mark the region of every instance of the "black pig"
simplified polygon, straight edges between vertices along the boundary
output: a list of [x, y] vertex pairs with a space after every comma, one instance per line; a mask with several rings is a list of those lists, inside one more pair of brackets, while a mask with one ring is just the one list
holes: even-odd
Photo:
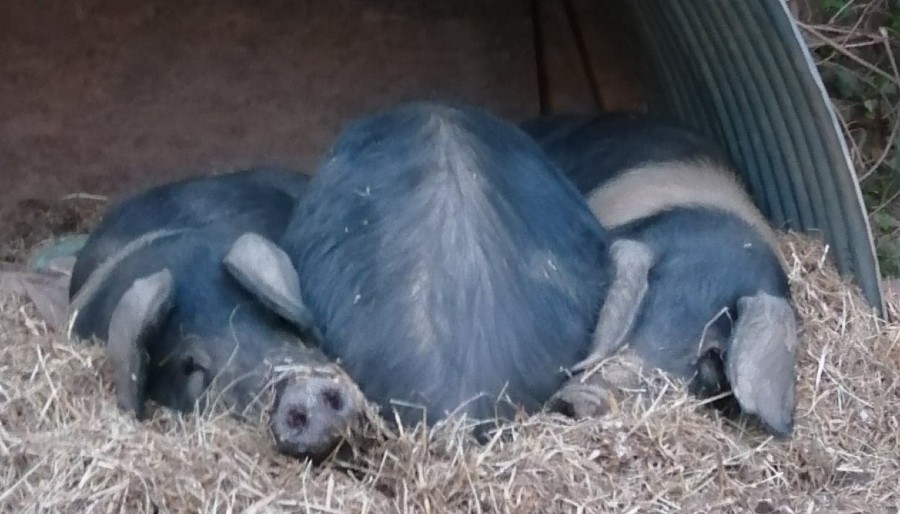
[[339, 360], [369, 399], [381, 406], [384, 415], [410, 426], [419, 422], [434, 423], [452, 414], [462, 414], [478, 424], [476, 433], [482, 436], [493, 421], [510, 418], [518, 408], [530, 413], [540, 408], [567, 378], [564, 369], [587, 357], [597, 316], [608, 287], [608, 237], [579, 194], [527, 135], [517, 127], [475, 108], [414, 101], [361, 119], [347, 126], [322, 161], [280, 244], [297, 268], [302, 292], [321, 335], [324, 353]]
[[611, 249], [616, 266], [616, 279], [601, 313], [592, 357], [574, 368], [581, 371], [619, 350], [627, 341], [646, 364], [689, 379], [692, 391], [706, 397], [732, 390], [741, 411], [757, 416], [771, 433], [787, 438], [793, 428], [796, 325], [788, 284], [773, 232], [748, 195], [728, 161], [715, 145], [687, 129], [643, 115], [625, 113], [596, 116], [555, 115], [522, 124], [587, 198], [593, 212], [615, 239]]
[[270, 424], [278, 447], [281, 452], [319, 459], [327, 455], [357, 418], [363, 401], [355, 385], [314, 346], [315, 329], [299, 292], [297, 275], [285, 253], [258, 242], [279, 237], [289, 221], [297, 201], [306, 190], [308, 178], [300, 174], [270, 168], [188, 179], [149, 189], [122, 202], [109, 211], [78, 254], [70, 287], [70, 333], [80, 339], [95, 337], [104, 342], [115, 371], [118, 406], [143, 418], [145, 398], [183, 412], [215, 402], [238, 414], [259, 412], [268, 391], [271, 403]]

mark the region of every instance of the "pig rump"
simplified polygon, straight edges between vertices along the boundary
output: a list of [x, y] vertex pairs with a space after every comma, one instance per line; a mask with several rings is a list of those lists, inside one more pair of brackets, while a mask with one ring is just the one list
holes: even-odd
[[298, 270], [301, 288], [321, 332], [323, 351], [340, 361], [370, 400], [397, 411], [402, 422], [437, 421], [450, 412], [462, 412], [478, 420], [511, 415], [515, 405], [536, 411], [566, 378], [562, 370], [585, 358], [608, 281], [607, 236], [578, 193], [525, 134], [513, 126], [475, 109], [427, 103], [411, 103], [363, 119], [349, 125], [323, 160], [295, 214], [282, 245]]

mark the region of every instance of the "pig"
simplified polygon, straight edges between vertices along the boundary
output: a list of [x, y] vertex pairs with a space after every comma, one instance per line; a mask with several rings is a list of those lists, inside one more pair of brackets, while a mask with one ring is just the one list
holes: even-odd
[[[581, 373], [628, 345], [647, 366], [688, 379], [691, 392], [703, 398], [734, 395], [717, 405], [727, 412], [734, 409], [761, 423], [768, 432], [779, 438], [791, 437], [794, 422], [797, 327], [789, 286], [774, 232], [743, 186], [736, 169], [717, 146], [695, 132], [655, 116], [635, 113], [611, 113], [596, 115], [550, 115], [520, 124], [586, 197], [591, 209], [612, 237], [611, 254], [616, 270], [608, 298], [600, 313], [591, 356], [572, 369]], [[583, 409], [574, 395], [572, 410]]]
[[173, 410], [185, 412], [217, 406], [247, 418], [266, 412], [278, 452], [319, 461], [329, 455], [359, 420], [363, 399], [354, 382], [316, 347], [316, 331], [300, 293], [297, 275], [286, 253], [258, 242], [278, 239], [292, 217], [296, 203], [307, 190], [308, 177], [288, 170], [262, 168], [217, 175], [194, 177], [152, 188], [128, 198], [109, 210], [78, 253], [70, 284], [69, 335], [76, 340], [96, 339], [103, 342], [114, 371], [118, 407], [143, 420], [147, 398]]
[[[69, 291], [72, 296], [79, 290], [90, 272], [117, 249], [145, 234], [158, 230], [170, 230], [182, 228], [199, 228], [206, 225], [219, 226], [223, 223], [222, 217], [262, 208], [259, 202], [239, 191], [242, 187], [267, 188], [267, 194], [275, 194], [274, 189], [296, 201], [302, 196], [308, 186], [308, 177], [295, 171], [274, 167], [257, 167], [240, 171], [215, 175], [197, 176], [149, 188], [120, 203], [105, 215], [96, 229], [90, 243], [74, 247], [78, 257], [72, 270]], [[245, 203], [232, 205], [233, 201]]]
[[437, 101], [409, 101], [361, 117], [347, 124], [318, 166], [280, 241], [269, 244], [286, 252], [297, 271], [303, 299], [320, 334], [323, 353], [340, 363], [387, 420], [402, 426], [433, 425], [454, 418], [468, 424], [481, 439], [500, 421], [538, 411], [568, 378], [564, 370], [587, 357], [598, 314], [609, 282], [608, 237], [579, 193], [523, 131], [480, 108]]

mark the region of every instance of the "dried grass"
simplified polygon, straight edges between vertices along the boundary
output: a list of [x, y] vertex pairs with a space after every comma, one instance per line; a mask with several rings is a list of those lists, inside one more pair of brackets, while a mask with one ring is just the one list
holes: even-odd
[[[799, 356], [797, 425], [794, 438], [785, 444], [720, 418], [684, 393], [682, 385], [659, 378], [659, 388], [625, 398], [618, 412], [603, 419], [576, 422], [543, 414], [521, 420], [484, 446], [471, 442], [457, 426], [387, 436], [342, 464], [332, 461], [318, 468], [275, 454], [264, 429], [223, 417], [179, 416], [158, 408], [148, 423], [138, 423], [116, 411], [108, 364], [98, 347], [76, 347], [48, 331], [26, 300], [0, 290], [0, 511], [123, 512], [267, 511], [322, 512], [895, 512], [900, 502], [900, 387], [900, 323], [877, 320], [855, 289], [838, 277], [821, 243], [793, 234], [782, 237], [802, 328]], [[891, 319], [900, 319], [900, 302], [889, 303]]]

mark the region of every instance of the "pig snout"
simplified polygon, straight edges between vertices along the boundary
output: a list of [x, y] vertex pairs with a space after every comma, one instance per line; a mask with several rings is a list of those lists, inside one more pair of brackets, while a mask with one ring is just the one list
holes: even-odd
[[362, 400], [354, 386], [347, 378], [339, 377], [306, 377], [290, 381], [280, 387], [276, 396], [271, 419], [272, 432], [279, 452], [288, 455], [320, 461], [328, 456], [361, 419]]

